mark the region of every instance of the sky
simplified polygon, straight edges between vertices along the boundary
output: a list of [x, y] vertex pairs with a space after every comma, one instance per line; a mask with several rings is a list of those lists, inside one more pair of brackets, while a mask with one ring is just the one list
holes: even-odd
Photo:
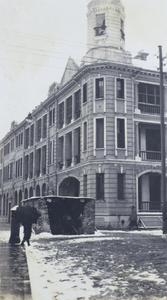
[[[21, 122], [37, 106], [47, 98], [49, 86], [54, 82], [60, 82], [68, 59], [71, 56], [79, 66], [82, 58], [86, 54], [87, 48], [87, 5], [90, 0], [27, 0], [0, 0], [0, 88], [1, 92], [0, 99], [0, 109], [1, 113], [0, 124], [0, 140], [9, 132], [12, 121]], [[162, 45], [163, 56], [167, 56], [167, 0], [121, 0], [125, 8], [126, 18], [125, 25], [126, 43], [125, 48], [132, 53], [133, 58], [141, 49], [149, 53], [149, 59], [153, 66], [158, 65], [158, 45]]]

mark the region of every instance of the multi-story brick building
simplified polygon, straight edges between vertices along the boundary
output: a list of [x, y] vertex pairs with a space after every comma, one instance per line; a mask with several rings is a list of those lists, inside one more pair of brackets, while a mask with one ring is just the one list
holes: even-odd
[[[136, 206], [138, 216], [144, 221], [148, 221], [148, 217], [154, 221], [161, 217], [160, 183], [161, 179], [161, 149], [160, 126], [160, 102], [159, 71], [147, 68], [146, 53], [139, 53], [138, 58], [133, 59], [130, 53], [125, 50], [125, 40], [124, 25], [125, 17], [124, 8], [120, 0], [90, 0], [87, 17], [88, 24], [87, 52], [80, 67], [70, 58], [68, 62], [60, 84], [54, 84], [50, 87], [48, 98], [31, 112], [32, 113], [19, 124], [13, 123], [10, 131], [0, 143], [1, 154], [0, 175], [1, 192], [0, 205], [1, 209], [0, 213], [1, 217], [9, 216], [11, 206], [18, 204], [24, 198], [47, 194], [92, 197], [96, 198], [96, 227], [127, 227], [131, 204]], [[164, 86], [165, 100], [167, 95], [167, 79], [164, 75]], [[165, 102], [165, 121], [167, 125], [167, 108]]]

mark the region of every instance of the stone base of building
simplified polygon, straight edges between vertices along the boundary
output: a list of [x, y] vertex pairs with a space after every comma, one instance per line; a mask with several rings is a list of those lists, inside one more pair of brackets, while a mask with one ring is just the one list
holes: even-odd
[[95, 225], [98, 231], [98, 229], [101, 229], [107, 230], [117, 229], [124, 230], [128, 228], [129, 222], [129, 215], [121, 215], [123, 216], [118, 215], [112, 216], [96, 216], [95, 219]]

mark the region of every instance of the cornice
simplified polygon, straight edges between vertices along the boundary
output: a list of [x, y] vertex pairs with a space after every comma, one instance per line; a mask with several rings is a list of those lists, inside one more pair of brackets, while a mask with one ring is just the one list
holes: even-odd
[[63, 93], [73, 86], [75, 86], [78, 80], [78, 85], [82, 76], [89, 72], [96, 70], [108, 69], [124, 71], [130, 72], [132, 73], [134, 78], [140, 71], [140, 75], [149, 76], [151, 76], [159, 78], [159, 73], [158, 71], [143, 69], [142, 68], [131, 65], [129, 65], [113, 63], [103, 62], [105, 63], [98, 63], [83, 66], [72, 78], [72, 79], [63, 86], [55, 95], [55, 96], [59, 97]]

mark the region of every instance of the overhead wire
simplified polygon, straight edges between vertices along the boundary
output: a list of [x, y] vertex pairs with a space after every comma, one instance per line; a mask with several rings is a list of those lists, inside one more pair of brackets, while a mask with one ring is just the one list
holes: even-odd
[[[47, 39], [53, 42], [55, 42], [60, 41], [63, 45], [63, 43], [76, 44], [78, 46], [82, 45], [92, 47], [97, 47], [97, 45], [95, 44], [90, 44], [82, 42], [75, 41], [69, 40], [60, 39], [56, 38], [57, 39], [52, 38], [44, 37], [46, 36], [35, 35], [27, 33], [20, 32], [16, 31], [7, 30], [0, 28], [0, 31], [14, 32], [15, 34], [20, 35], [24, 35], [30, 37], [28, 38], [37, 39], [43, 40]], [[130, 51], [130, 53], [135, 55], [138, 53], [135, 51]], [[49, 50], [39, 49], [37, 50], [42, 51], [47, 51]], [[150, 56], [155, 56], [155, 52], [154, 54], [149, 53]], [[55, 52], [53, 51], [49, 51], [53, 53]], [[7, 45], [10, 46], [14, 46], [12, 45]], [[106, 50], [101, 50], [104, 51]]]
[[[2, 50], [9, 51], [13, 52], [14, 51], [18, 53], [32, 55], [47, 57], [48, 59], [51, 58], [66, 60], [67, 60], [67, 57], [63, 58], [63, 57], [52, 56], [48, 54], [49, 53], [57, 54], [66, 55], [66, 53], [64, 53], [56, 51], [52, 51], [39, 48], [34, 48], [22, 46], [8, 44], [5, 46], [12, 47], [22, 49], [40, 52], [47, 52], [47, 56], [46, 54], [45, 54], [30, 52], [30, 53], [18, 51], [17, 50], [3, 49], [1, 48]], [[92, 56], [85, 55], [86, 59], [84, 59], [85, 64], [86, 63], [90, 63], [89, 59], [91, 60], [96, 58]], [[106, 62], [106, 59], [102, 58], [97, 58], [102, 62]], [[82, 58], [78, 58], [77, 60], [75, 57], [75, 61], [81, 62], [82, 60]], [[113, 62], [113, 60], [107, 59], [108, 62]], [[120, 63], [120, 61], [115, 61], [116, 63]], [[102, 51], [106, 51], [107, 53], [107, 50], [103, 50], [102, 48]], [[22, 63], [28, 63], [26, 62], [19, 62]], [[154, 57], [155, 59], [155, 55], [153, 55]], [[30, 61], [29, 64], [31, 64]], [[8, 59], [3, 59], [6, 60]], [[154, 67], [156, 66], [151, 66]], [[12, 60], [11, 58], [10, 60]], [[34, 64], [33, 62], [32, 64]], [[39, 63], [38, 65], [40, 65]]]

